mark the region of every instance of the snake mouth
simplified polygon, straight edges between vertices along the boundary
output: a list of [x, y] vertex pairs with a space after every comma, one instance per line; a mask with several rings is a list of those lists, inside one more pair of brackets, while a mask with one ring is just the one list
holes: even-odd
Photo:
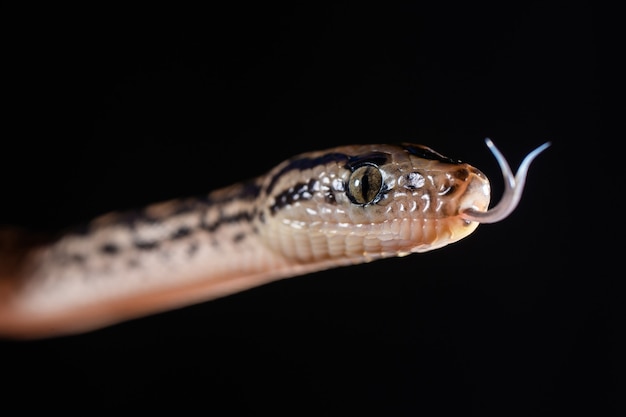
[[478, 169], [472, 168], [466, 189], [459, 201], [459, 212], [465, 220], [465, 213], [472, 212], [478, 212], [482, 213], [487, 212], [489, 206], [491, 190], [490, 182], [484, 174], [480, 171]]
[[464, 207], [460, 206], [460, 214], [463, 219], [480, 223], [493, 223], [498, 222], [508, 217], [515, 209], [519, 203], [522, 195], [528, 171], [531, 163], [540, 153], [550, 146], [550, 142], [547, 142], [531, 151], [523, 160], [514, 176], [506, 159], [489, 138], [485, 138], [485, 142], [496, 159], [501, 169], [504, 179], [505, 188], [502, 196], [500, 200], [495, 206], [490, 209], [485, 208], [475, 208], [470, 206]]

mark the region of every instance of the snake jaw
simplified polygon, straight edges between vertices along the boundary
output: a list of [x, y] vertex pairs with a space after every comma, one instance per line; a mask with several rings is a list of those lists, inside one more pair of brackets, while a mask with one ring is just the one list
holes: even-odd
[[462, 213], [461, 217], [465, 222], [469, 222], [469, 219], [465, 218], [464, 213], [471, 212], [478, 212], [483, 213], [487, 211], [490, 203], [491, 188], [490, 183], [486, 176], [481, 172], [474, 168], [471, 173], [471, 178], [468, 180], [467, 187], [464, 192], [458, 203], [458, 213]]
[[504, 192], [499, 202], [493, 207], [485, 211], [472, 207], [465, 208], [461, 207], [460, 214], [461, 218], [468, 221], [483, 223], [496, 223], [508, 217], [516, 208], [521, 198], [530, 165], [535, 158], [543, 151], [550, 146], [550, 142], [546, 142], [529, 153], [523, 160], [518, 169], [515, 176], [505, 158], [490, 139], [486, 137], [485, 142], [496, 159], [501, 169], [504, 179]]

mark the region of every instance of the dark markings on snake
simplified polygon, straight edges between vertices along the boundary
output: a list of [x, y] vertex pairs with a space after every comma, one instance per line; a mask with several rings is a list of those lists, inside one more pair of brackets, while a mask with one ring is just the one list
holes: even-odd
[[246, 211], [242, 211], [231, 215], [226, 215], [220, 209], [220, 214], [217, 220], [211, 223], [206, 223], [206, 213], [202, 217], [200, 225], [200, 228], [209, 232], [214, 232], [220, 227], [224, 225], [243, 221], [246, 222], [251, 222], [257, 214], [255, 209], [250, 212]]
[[365, 164], [372, 164], [378, 166], [383, 165], [389, 162], [392, 156], [388, 153], [382, 152], [373, 152], [365, 154], [350, 157], [345, 167], [353, 172], [357, 168]]
[[136, 241], [135, 240], [134, 245], [137, 249], [144, 250], [153, 250], [159, 247], [159, 242], [157, 241]]
[[[80, 223], [68, 232], [74, 235], [81, 236], [89, 235], [96, 230], [104, 226], [115, 225], [122, 225], [134, 230], [138, 223], [145, 223], [153, 225], [159, 224], [172, 217], [197, 211], [201, 211], [213, 205], [228, 203], [235, 200], [254, 200], [260, 195], [261, 188], [255, 179], [246, 182], [233, 193], [224, 198], [216, 198], [211, 195], [212, 194], [177, 200], [174, 205], [172, 211], [168, 212], [166, 217], [156, 216], [149, 214], [150, 206], [140, 209], [123, 211], [109, 214], [110, 218], [104, 224], [100, 222], [88, 222]], [[171, 237], [174, 239], [185, 236], [175, 234]], [[183, 235], [187, 232], [178, 230]]]
[[174, 240], [180, 239], [189, 236], [192, 232], [191, 228], [190, 228], [186, 226], [182, 226], [176, 230], [171, 236], [171, 239]]
[[285, 174], [291, 171], [297, 170], [300, 171], [313, 168], [320, 165], [324, 165], [333, 162], [345, 162], [349, 160], [349, 156], [342, 153], [328, 153], [314, 158], [306, 157], [293, 159], [288, 163], [272, 177], [266, 190], [267, 194], [271, 194], [279, 179]]
[[261, 189], [260, 185], [255, 181], [249, 181], [245, 183], [240, 192], [240, 198], [249, 199], [255, 199], [259, 196]]
[[117, 254], [120, 250], [119, 246], [113, 243], [106, 243], [100, 247], [100, 251], [103, 253], [107, 255], [113, 255]]
[[419, 145], [408, 144], [404, 144], [403, 146], [405, 150], [411, 154], [419, 157], [424, 159], [440, 161], [441, 162], [453, 164], [460, 164], [462, 161], [452, 159], [438, 153], [427, 147]]
[[270, 213], [274, 214], [283, 207], [290, 205], [298, 201], [305, 201], [309, 200], [313, 197], [315, 190], [318, 185], [318, 180], [312, 179], [307, 183], [298, 183], [277, 195], [274, 202], [270, 208]]
[[245, 233], [240, 232], [240, 233], [235, 234], [233, 238], [233, 242], [237, 243], [240, 242], [245, 239], [246, 236]]

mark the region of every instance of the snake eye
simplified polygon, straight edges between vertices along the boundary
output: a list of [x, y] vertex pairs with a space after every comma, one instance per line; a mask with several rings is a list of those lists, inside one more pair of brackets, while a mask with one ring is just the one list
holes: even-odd
[[350, 200], [355, 204], [366, 205], [372, 203], [379, 196], [383, 183], [382, 175], [377, 166], [367, 164], [357, 168], [353, 171], [349, 179], [347, 194]]

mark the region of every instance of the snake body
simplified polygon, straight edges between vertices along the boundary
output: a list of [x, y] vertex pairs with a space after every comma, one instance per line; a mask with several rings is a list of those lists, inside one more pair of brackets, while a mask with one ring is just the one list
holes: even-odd
[[301, 154], [285, 161], [260, 177], [211, 192], [207, 195], [158, 203], [135, 211], [108, 214], [62, 235], [50, 243], [30, 248], [12, 267], [0, 272], [0, 336], [20, 338], [48, 337], [89, 331], [127, 320], [224, 296], [272, 281], [325, 269], [432, 250], [457, 241], [471, 234], [480, 223], [499, 221], [510, 213], [518, 203], [530, 161], [549, 144], [538, 148], [526, 157], [515, 176], [492, 143], [488, 141], [505, 174], [506, 190], [500, 204], [489, 210], [490, 185], [486, 176], [473, 166], [446, 157], [425, 146], [413, 144], [354, 145]]

